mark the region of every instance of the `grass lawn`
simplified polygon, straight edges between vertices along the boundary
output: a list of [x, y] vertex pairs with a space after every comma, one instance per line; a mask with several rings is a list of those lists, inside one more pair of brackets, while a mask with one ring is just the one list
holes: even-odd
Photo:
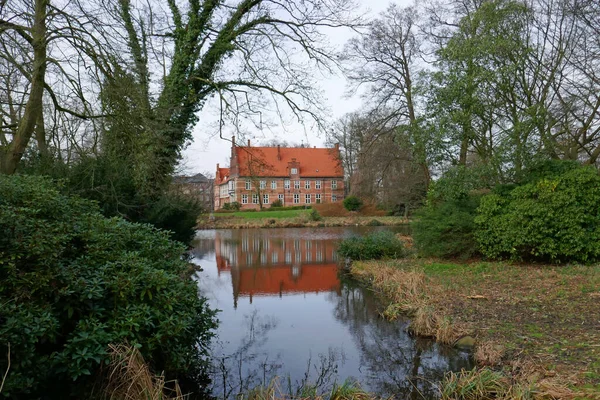
[[[411, 305], [422, 310], [433, 310], [439, 321], [450, 321], [460, 333], [467, 332], [476, 338], [475, 358], [480, 365], [490, 365], [505, 370], [510, 375], [520, 374], [530, 379], [534, 375], [538, 381], [555, 379], [564, 385], [586, 393], [581, 398], [600, 398], [600, 265], [586, 266], [524, 265], [499, 262], [481, 262], [459, 263], [437, 260], [404, 259], [387, 261], [355, 262], [352, 274], [370, 283], [392, 308], [393, 303], [401, 304], [394, 309], [410, 309]], [[420, 284], [407, 288], [407, 277]], [[489, 358], [484, 349], [491, 349], [495, 359]]]
[[311, 211], [309, 210], [282, 210], [278, 211], [239, 211], [232, 213], [216, 213], [214, 214], [216, 218], [224, 218], [231, 217], [247, 219], [274, 218], [293, 218], [298, 217]]

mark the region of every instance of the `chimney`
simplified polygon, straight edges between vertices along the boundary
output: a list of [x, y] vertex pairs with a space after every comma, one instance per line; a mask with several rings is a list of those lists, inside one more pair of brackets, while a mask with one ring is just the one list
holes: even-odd
[[232, 147], [235, 146], [235, 136], [232, 136], [231, 143], [232, 141]]
[[250, 139], [248, 139], [248, 147], [252, 146], [251, 145]]
[[335, 148], [338, 152], [339, 150], [339, 143], [336, 143], [335, 146]]
[[277, 145], [277, 158], [280, 162], [281, 159], [280, 150], [280, 145]]

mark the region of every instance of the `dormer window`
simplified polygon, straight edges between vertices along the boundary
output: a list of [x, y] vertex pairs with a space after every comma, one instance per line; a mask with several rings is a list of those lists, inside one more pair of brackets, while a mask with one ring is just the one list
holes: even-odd
[[291, 168], [291, 174], [293, 175], [298, 174], [298, 169], [296, 168]]

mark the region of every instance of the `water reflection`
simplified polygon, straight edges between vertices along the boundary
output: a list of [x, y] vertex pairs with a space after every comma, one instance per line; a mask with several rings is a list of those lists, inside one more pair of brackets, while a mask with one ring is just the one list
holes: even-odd
[[335, 291], [340, 294], [340, 285], [338, 274], [336, 243], [339, 238], [325, 238], [318, 239], [299, 237], [295, 235], [271, 237], [272, 231], [266, 230], [243, 230], [241, 231], [217, 231], [214, 238], [215, 254], [218, 272], [227, 272], [231, 274], [233, 286], [234, 307], [237, 307], [239, 297], [248, 297], [251, 304], [254, 296], [281, 296], [292, 293], [314, 293]]
[[[260, 384], [267, 385], [276, 377], [280, 378], [279, 386], [283, 394], [295, 394], [309, 381], [324, 390], [349, 378], [358, 380], [366, 389], [384, 395], [395, 394], [397, 398], [436, 398], [438, 393], [436, 384], [446, 371], [470, 367], [470, 361], [466, 355], [425, 340], [417, 340], [406, 333], [406, 321], [390, 323], [379, 317], [377, 304], [368, 291], [347, 279], [340, 279], [335, 250], [339, 239], [356, 231], [348, 228], [292, 229], [203, 231], [199, 233], [195, 254], [196, 260], [205, 270], [197, 276], [201, 291], [208, 296], [213, 306], [222, 310], [220, 314], [219, 338], [213, 349], [213, 395], [222, 398], [230, 398]], [[215, 250], [209, 252], [207, 243]]]

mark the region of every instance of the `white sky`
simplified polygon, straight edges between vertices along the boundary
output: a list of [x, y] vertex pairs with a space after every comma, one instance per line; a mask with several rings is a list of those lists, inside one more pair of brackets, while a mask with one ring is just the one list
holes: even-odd
[[[199, 122], [193, 132], [193, 142], [183, 153], [183, 160], [181, 166], [182, 174], [207, 173], [214, 175], [217, 162], [221, 167], [229, 165], [230, 142], [220, 139], [215, 133], [215, 128], [207, 127]], [[356, 95], [349, 98], [345, 96], [346, 88], [346, 79], [338, 73], [338, 76], [325, 77], [318, 80], [321, 89], [325, 95], [325, 107], [331, 110], [331, 122], [347, 113], [358, 110], [362, 104], [360, 98]], [[290, 143], [306, 143], [307, 138], [310, 146], [324, 147], [325, 134], [309, 130], [305, 136], [305, 129], [299, 124], [292, 124], [286, 131], [276, 135], [277, 139], [286, 141]], [[361, 4], [362, 12], [370, 19], [386, 9], [391, 1], [387, 0], [358, 0]], [[340, 48], [354, 35], [350, 30], [336, 29], [332, 33], [329, 39], [332, 45]], [[249, 135], [252, 144], [275, 138], [275, 134], [256, 131], [256, 135]], [[213, 104], [209, 102], [201, 114], [206, 115], [214, 114], [217, 110], [211, 109]], [[396, 0], [392, 2], [402, 5], [410, 5], [413, 0]], [[227, 127], [224, 127], [224, 132], [227, 132]]]

